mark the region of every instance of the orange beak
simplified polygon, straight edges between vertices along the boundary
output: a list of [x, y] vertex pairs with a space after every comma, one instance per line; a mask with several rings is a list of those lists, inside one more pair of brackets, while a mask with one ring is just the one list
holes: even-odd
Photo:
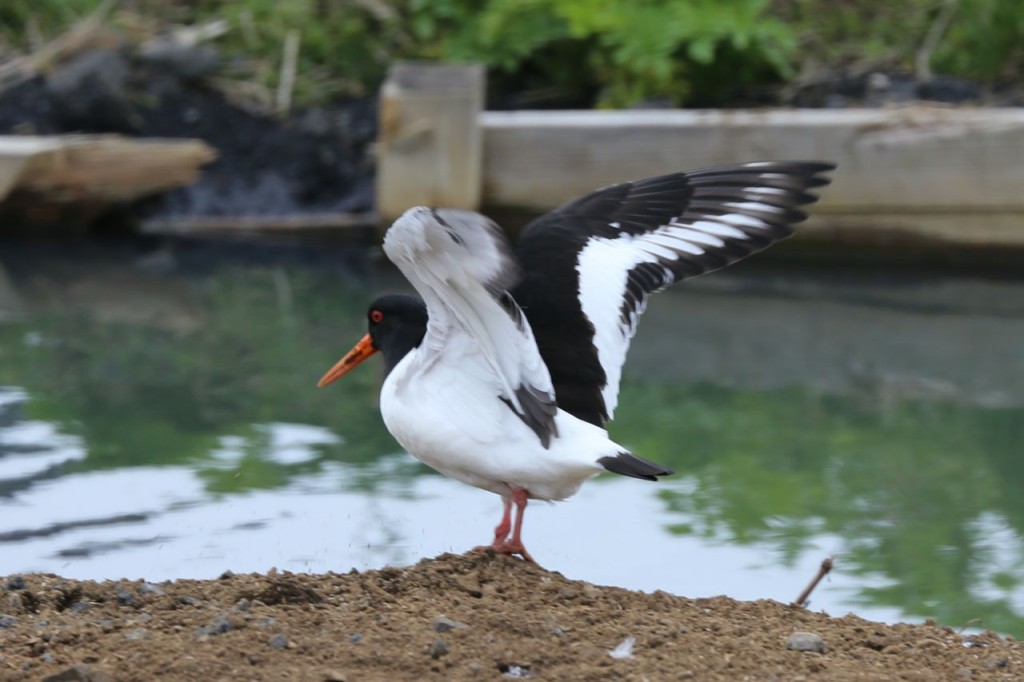
[[374, 346], [371, 337], [367, 334], [338, 362], [319, 380], [317, 387], [321, 388], [343, 377], [365, 360], [379, 351]]

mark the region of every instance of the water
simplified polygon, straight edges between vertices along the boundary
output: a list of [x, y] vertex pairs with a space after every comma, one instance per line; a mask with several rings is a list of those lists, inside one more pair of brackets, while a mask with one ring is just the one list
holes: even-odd
[[[792, 601], [829, 555], [837, 568], [813, 595], [811, 608], [887, 621], [933, 619], [958, 628], [968, 624], [1024, 637], [1024, 465], [1020, 454], [1024, 435], [1024, 283], [857, 272], [796, 272], [746, 265], [688, 283], [653, 299], [631, 353], [613, 435], [642, 455], [674, 467], [680, 474], [657, 485], [609, 476], [588, 484], [575, 499], [554, 505], [530, 504], [524, 529], [528, 546], [542, 565], [581, 580], [690, 595]], [[38, 256], [0, 259], [8, 273], [0, 272], [0, 574], [45, 570], [70, 577], [171, 579], [270, 569], [317, 572], [399, 565], [488, 541], [501, 509], [496, 497], [433, 474], [400, 451], [380, 423], [375, 401], [380, 367], [365, 367], [324, 391], [313, 388], [317, 378], [362, 334], [365, 305], [390, 278], [356, 278], [338, 270], [283, 262], [182, 264], [181, 256]]]

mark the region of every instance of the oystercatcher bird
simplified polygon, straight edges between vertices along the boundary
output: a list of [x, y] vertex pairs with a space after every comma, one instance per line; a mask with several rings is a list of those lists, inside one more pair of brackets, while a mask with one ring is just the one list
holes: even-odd
[[532, 562], [520, 535], [528, 499], [563, 500], [574, 494], [584, 481], [604, 471], [652, 481], [673, 471], [637, 456], [610, 439], [604, 427], [616, 408], [622, 365], [649, 295], [681, 280], [724, 267], [791, 234], [793, 225], [807, 217], [799, 207], [817, 200], [811, 189], [827, 185], [832, 164], [812, 161], [776, 161], [737, 164], [677, 173], [609, 186], [570, 202], [527, 225], [515, 251], [499, 227], [484, 216], [470, 211], [421, 207], [409, 209], [387, 230], [382, 248], [421, 296], [385, 295], [369, 304], [367, 335], [318, 382], [321, 387], [339, 379], [372, 354], [382, 353], [386, 374], [380, 394], [380, 410], [388, 430], [409, 453], [443, 474], [501, 496], [505, 509], [490, 546], [499, 553], [517, 554]]

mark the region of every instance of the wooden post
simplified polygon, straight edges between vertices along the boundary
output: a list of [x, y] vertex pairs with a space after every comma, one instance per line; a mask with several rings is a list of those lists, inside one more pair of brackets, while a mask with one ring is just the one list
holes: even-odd
[[393, 66], [381, 91], [380, 108], [380, 130], [377, 151], [377, 209], [384, 227], [410, 207], [421, 205], [477, 210], [481, 198], [482, 140], [479, 115], [484, 103], [485, 74], [482, 65], [452, 65], [417, 62], [399, 62]]

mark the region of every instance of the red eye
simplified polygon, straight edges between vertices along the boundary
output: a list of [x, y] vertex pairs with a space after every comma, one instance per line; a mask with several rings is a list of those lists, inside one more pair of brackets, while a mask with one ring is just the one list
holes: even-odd
[[374, 323], [378, 323], [382, 322], [384, 318], [384, 314], [379, 310], [375, 309], [370, 312], [370, 318]]

